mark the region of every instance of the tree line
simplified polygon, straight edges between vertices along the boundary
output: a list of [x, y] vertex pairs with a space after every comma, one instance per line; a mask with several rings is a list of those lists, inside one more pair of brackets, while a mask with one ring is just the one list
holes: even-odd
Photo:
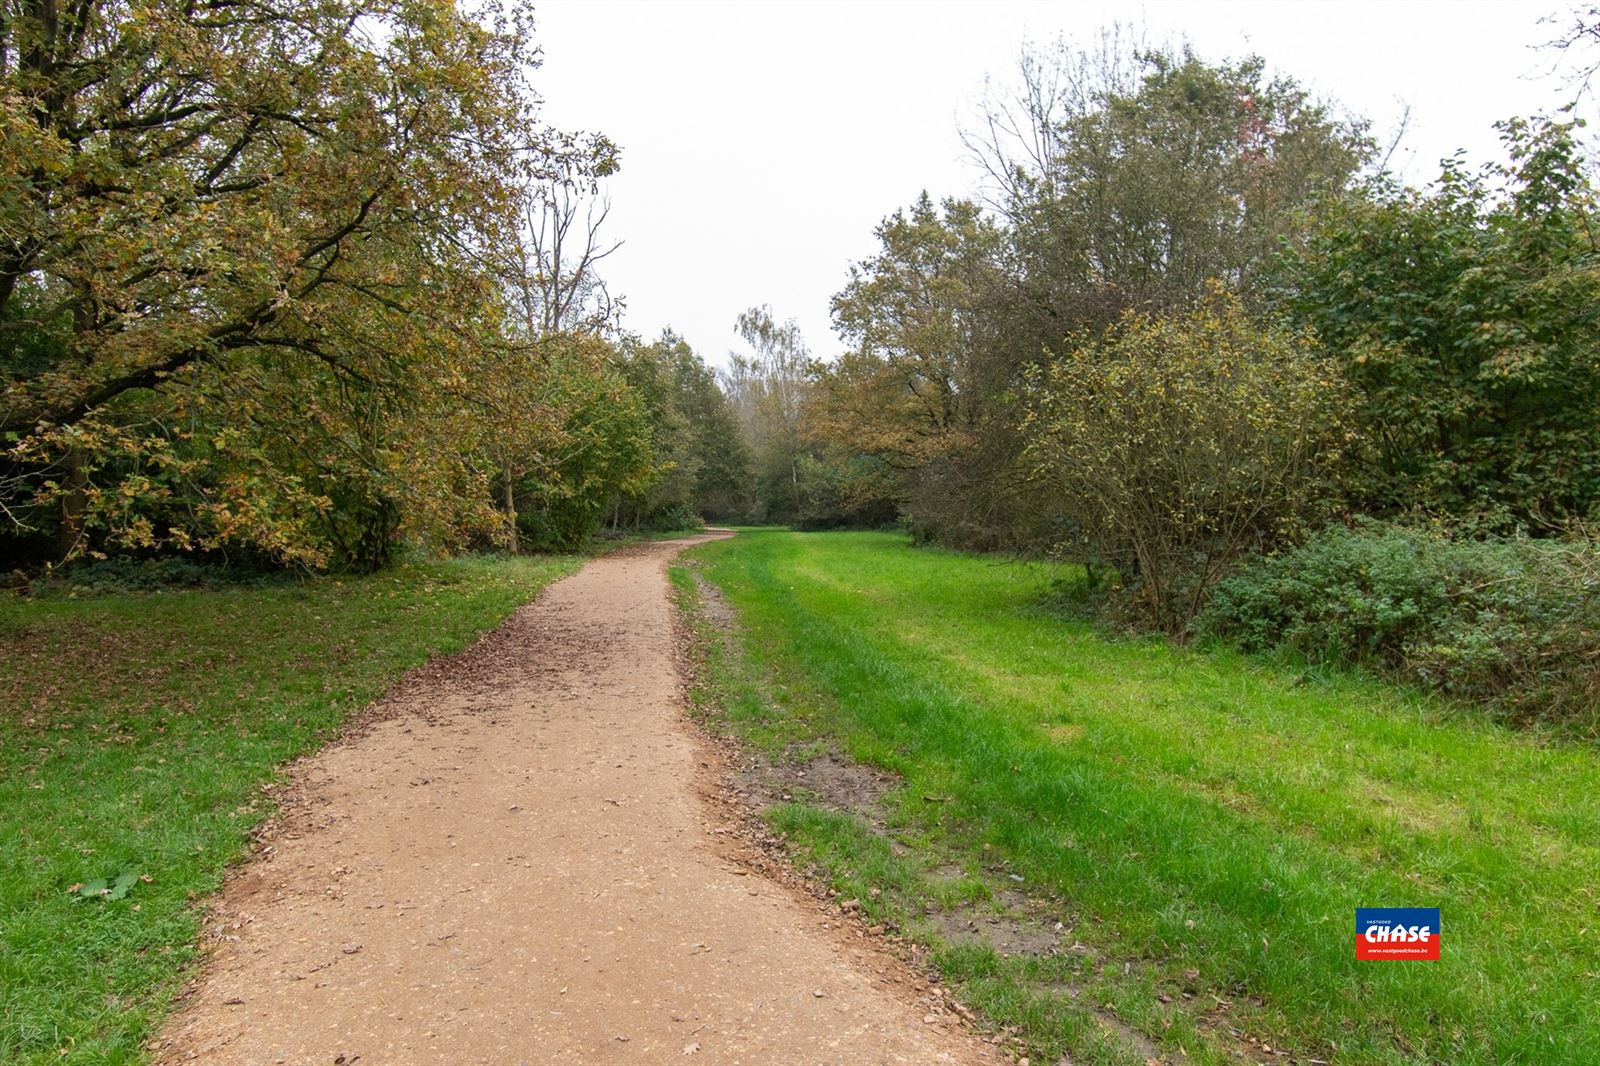
[[[1473, 170], [1458, 155], [1425, 190], [1403, 186], [1385, 169], [1366, 123], [1337, 115], [1286, 76], [1268, 77], [1261, 59], [1210, 64], [1189, 51], [1138, 50], [1109, 35], [1096, 50], [1035, 50], [1022, 62], [1023, 84], [1014, 96], [991, 101], [986, 124], [966, 137], [991, 179], [989, 202], [921, 197], [877, 226], [878, 251], [854, 266], [831, 308], [845, 351], [834, 362], [807, 361], [801, 341], [773, 328], [751, 338], [757, 360], [735, 364], [732, 390], [741, 409], [774, 406], [749, 437], [768, 451], [756, 498], [764, 515], [823, 524], [892, 511], [921, 536], [960, 546], [1033, 550], [1073, 544], [1131, 576], [1146, 570], [1144, 542], [1112, 543], [1136, 518], [1105, 513], [1120, 478], [1142, 499], [1168, 498], [1197, 529], [1178, 551], [1257, 543], [1312, 515], [1425, 513], [1483, 530], [1546, 532], [1594, 514], [1600, 499], [1595, 191], [1575, 115], [1508, 120], [1498, 126], [1510, 161]], [[1246, 498], [1260, 506], [1231, 534], [1221, 513]]]
[[404, 546], [435, 552], [478, 546], [570, 548], [598, 527], [681, 521], [727, 492], [724, 448], [703, 438], [732, 416], [711, 372], [673, 335], [648, 344], [617, 329], [617, 304], [600, 280], [602, 183], [619, 165], [619, 149], [602, 135], [565, 133], [542, 124], [531, 74], [539, 63], [529, 11], [518, 6], [348, 0], [309, 5], [283, 0], [4, 0], [0, 13], [0, 554], [22, 567], [126, 553], [192, 552], [271, 566], [376, 569]]
[[[844, 353], [796, 374], [783, 331], [757, 336], [758, 365], [736, 367], [744, 407], [770, 405], [753, 434], [759, 515], [812, 526], [900, 524], [919, 539], [964, 548], [1049, 556], [1085, 564], [1098, 614], [1179, 636], [1204, 632], [1301, 633], [1300, 651], [1375, 658], [1440, 686], [1498, 698], [1564, 677], [1554, 702], [1594, 709], [1600, 634], [1591, 528], [1600, 515], [1600, 216], [1577, 105], [1497, 125], [1507, 160], [1474, 168], [1458, 154], [1422, 189], [1396, 181], [1368, 124], [1340, 113], [1258, 59], [1210, 63], [1187, 49], [1139, 48], [1113, 30], [1088, 49], [1065, 44], [1026, 53], [1015, 92], [993, 98], [965, 141], [987, 177], [984, 199], [919, 197], [876, 227], [877, 251], [853, 267], [831, 310]], [[1346, 598], [1289, 626], [1258, 625], [1278, 596], [1247, 581], [1341, 590]], [[1447, 583], [1431, 600], [1411, 595], [1422, 572]], [[1250, 617], [1214, 618], [1217, 588]], [[1463, 547], [1444, 570], [1417, 563]], [[1506, 550], [1470, 551], [1463, 542], [1488, 539]], [[1582, 16], [1569, 44], [1594, 33]]]

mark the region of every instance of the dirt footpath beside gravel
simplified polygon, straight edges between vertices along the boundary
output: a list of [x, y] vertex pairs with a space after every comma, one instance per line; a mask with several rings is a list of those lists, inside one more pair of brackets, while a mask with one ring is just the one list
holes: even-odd
[[297, 767], [282, 824], [259, 858], [231, 878], [211, 924], [222, 936], [199, 985], [157, 1042], [157, 1061], [321, 1064], [679, 1062], [768, 1064], [991, 1062], [990, 1048], [915, 997], [910, 973], [867, 941], [849, 939], [811, 900], [742, 867], [714, 831], [717, 816], [694, 792], [700, 745], [684, 724], [676, 675], [666, 562], [692, 538], [602, 557], [556, 585], [470, 651], [415, 674], [379, 708], [373, 723]]

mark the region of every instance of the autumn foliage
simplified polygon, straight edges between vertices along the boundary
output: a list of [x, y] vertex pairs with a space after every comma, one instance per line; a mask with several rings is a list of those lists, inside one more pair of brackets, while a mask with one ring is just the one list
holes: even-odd
[[1088, 339], [1035, 374], [1027, 389], [1024, 462], [1069, 531], [1059, 548], [1109, 569], [1134, 588], [1148, 619], [1181, 633], [1220, 576], [1247, 553], [1288, 540], [1330, 512], [1338, 463], [1349, 438], [1350, 391], [1337, 369], [1321, 359], [1309, 339], [1256, 325], [1233, 298], [1221, 295], [1184, 316], [1152, 316], [1129, 312], [1101, 337]]
[[[603, 136], [562, 133], [543, 126], [528, 75], [538, 66], [527, 10], [429, 0], [170, 4], [164, 0], [87, 0], [69, 5], [16, 0], [0, 25], [0, 515], [0, 546], [35, 563], [128, 551], [224, 551], [281, 565], [377, 567], [402, 544], [443, 551], [475, 543], [516, 544], [517, 506], [599, 493], [580, 510], [592, 518], [613, 497], [641, 491], [669, 465], [636, 439], [650, 430], [629, 423], [623, 362], [590, 255], [572, 256], [574, 206], [617, 166], [617, 150]], [[571, 465], [609, 431], [604, 488]], [[549, 234], [569, 237], [565, 259]]]

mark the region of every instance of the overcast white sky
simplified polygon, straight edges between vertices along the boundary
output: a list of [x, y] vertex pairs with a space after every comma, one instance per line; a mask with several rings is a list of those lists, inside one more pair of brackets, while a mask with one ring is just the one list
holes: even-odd
[[957, 128], [974, 115], [988, 76], [1007, 79], [1024, 42], [1066, 36], [1088, 43], [1100, 28], [1118, 21], [1141, 28], [1152, 42], [1186, 40], [1211, 61], [1253, 53], [1388, 133], [1408, 103], [1413, 114], [1400, 169], [1416, 184], [1432, 178], [1439, 158], [1464, 147], [1474, 162], [1496, 154], [1495, 119], [1553, 109], [1571, 93], [1547, 74], [1554, 58], [1533, 48], [1554, 34], [1539, 18], [1570, 10], [1561, 0], [1514, 2], [1089, 2], [849, 2], [639, 3], [551, 0], [536, 8], [545, 64], [534, 77], [553, 125], [602, 131], [622, 146], [622, 172], [611, 181], [610, 236], [626, 242], [602, 270], [613, 290], [627, 299], [626, 327], [650, 337], [669, 324], [715, 364], [739, 343], [732, 326], [739, 311], [761, 302], [798, 321], [814, 353], [831, 356], [839, 346], [828, 321], [828, 300], [844, 283], [849, 263], [872, 253], [875, 223], [926, 188], [936, 196], [972, 194], [979, 175], [965, 159]]

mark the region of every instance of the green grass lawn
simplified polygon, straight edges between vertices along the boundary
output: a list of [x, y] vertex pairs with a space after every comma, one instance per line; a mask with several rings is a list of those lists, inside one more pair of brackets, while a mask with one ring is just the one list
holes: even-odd
[[[201, 913], [194, 902], [219, 888], [225, 867], [243, 854], [248, 831], [272, 811], [265, 789], [280, 763], [315, 747], [411, 666], [464, 647], [581, 560], [563, 558], [469, 558], [354, 579], [327, 579], [265, 587], [0, 602], [0, 1063], [133, 1062], [182, 983], [184, 965], [196, 957]], [[123, 878], [121, 899], [83, 898], [72, 887]]]
[[[736, 609], [741, 635], [734, 651], [715, 651], [701, 692], [744, 737], [774, 753], [826, 742], [903, 778], [887, 799], [886, 832], [798, 796], [769, 815], [800, 852], [878, 919], [927, 934], [938, 966], [995, 1020], [1023, 1027], [1035, 1052], [1087, 1061], [1142, 1061], [1152, 1048], [1168, 1062], [1231, 1061], [1268, 1043], [1307, 1063], [1587, 1064], [1600, 1061], [1600, 750], [1520, 735], [1399, 688], [1352, 676], [1309, 674], [1227, 653], [1180, 649], [1159, 641], [1110, 640], [1091, 625], [1052, 615], [1046, 593], [1075, 570], [912, 548], [893, 535], [761, 532], [698, 548], [695, 563]], [[979, 897], [1015, 884], [1060, 910], [1072, 950], [1005, 957], [980, 945], [942, 941], [927, 916], [953, 893]], [[1443, 961], [1374, 964], [1353, 959], [1356, 906], [1440, 906]], [[674, 577], [689, 599], [693, 586], [681, 569]]]

